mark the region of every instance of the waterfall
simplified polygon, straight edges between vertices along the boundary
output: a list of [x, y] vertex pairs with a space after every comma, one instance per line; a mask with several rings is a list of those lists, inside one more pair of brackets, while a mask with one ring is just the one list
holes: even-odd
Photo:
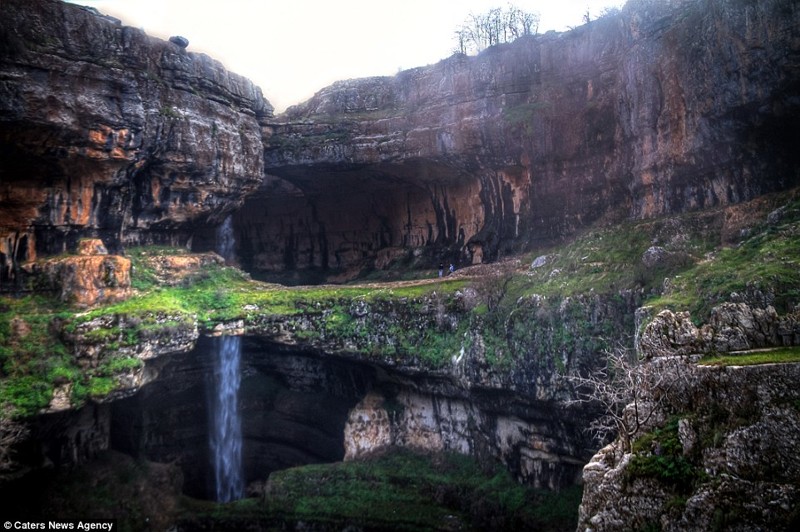
[[235, 257], [235, 237], [232, 220], [232, 215], [228, 215], [217, 230], [216, 235], [216, 252], [228, 263], [232, 262]]
[[214, 339], [216, 358], [214, 385], [215, 393], [212, 400], [211, 416], [210, 445], [214, 466], [216, 498], [217, 502], [228, 502], [243, 497], [242, 458], [242, 441], [241, 422], [238, 406], [238, 392], [241, 378], [240, 371], [240, 350], [241, 338], [237, 336], [222, 336]]

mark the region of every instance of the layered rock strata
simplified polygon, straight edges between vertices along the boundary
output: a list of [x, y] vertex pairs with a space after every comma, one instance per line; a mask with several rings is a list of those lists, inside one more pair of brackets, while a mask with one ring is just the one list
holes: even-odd
[[110, 255], [100, 239], [84, 239], [78, 243], [78, 254], [54, 259], [50, 259], [28, 265], [25, 269], [27, 274], [34, 280], [38, 278], [38, 289], [55, 289], [60, 300], [81, 308], [89, 307], [100, 304], [122, 301], [131, 295], [131, 262], [129, 258], [116, 255]]
[[41, 256], [74, 251], [81, 237], [101, 237], [113, 252], [128, 244], [158, 242], [185, 245], [200, 226], [216, 226], [261, 182], [263, 174], [262, 122], [273, 112], [259, 89], [246, 79], [228, 71], [218, 61], [155, 38], [87, 8], [54, 0], [5, 0], [0, 29], [0, 280], [5, 284], [15, 277], [21, 264]]
[[634, 0], [621, 11], [565, 33], [533, 36], [489, 49], [475, 57], [457, 55], [436, 64], [400, 72], [397, 76], [340, 81], [272, 121], [266, 148], [266, 172], [272, 176], [236, 217], [243, 265], [254, 271], [304, 270], [323, 277], [385, 266], [398, 258], [432, 267], [442, 260], [459, 264], [490, 261], [511, 251], [558, 240], [594, 223], [659, 216], [735, 203], [798, 183], [800, 162], [790, 140], [798, 136], [798, 42], [795, 31], [800, 17], [796, 4], [786, 0], [755, 2]]

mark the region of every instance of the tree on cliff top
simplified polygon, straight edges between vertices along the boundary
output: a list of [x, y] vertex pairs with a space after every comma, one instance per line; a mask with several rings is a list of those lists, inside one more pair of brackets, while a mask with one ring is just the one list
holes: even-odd
[[506, 8], [493, 8], [482, 14], [476, 15], [471, 13], [461, 26], [455, 30], [456, 47], [455, 52], [464, 54], [471, 53], [477, 53], [486, 48], [502, 43], [510, 42], [524, 35], [532, 35], [538, 32], [540, 17], [539, 13], [526, 12], [510, 3]]

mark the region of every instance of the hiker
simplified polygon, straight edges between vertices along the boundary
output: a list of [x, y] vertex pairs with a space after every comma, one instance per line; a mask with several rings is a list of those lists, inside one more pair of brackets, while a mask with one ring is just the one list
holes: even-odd
[[452, 263], [450, 263], [449, 270], [450, 274], [453, 274], [455, 270], [454, 264]]
[[440, 278], [443, 277], [443, 273], [444, 269], [443, 263], [441, 263], [440, 262], [439, 267], [438, 275]]

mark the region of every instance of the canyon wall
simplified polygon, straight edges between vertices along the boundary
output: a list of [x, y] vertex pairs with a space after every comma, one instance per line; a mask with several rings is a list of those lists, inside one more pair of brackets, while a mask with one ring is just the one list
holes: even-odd
[[262, 122], [272, 114], [271, 107], [251, 81], [225, 70], [222, 64], [202, 54], [191, 53], [177, 44], [149, 37], [142, 31], [88, 9], [54, 0], [4, 0], [0, 25], [0, 283], [9, 283], [17, 274], [21, 264], [41, 256], [75, 251], [79, 238], [100, 236], [113, 253], [130, 244], [158, 242], [183, 245], [204, 226], [216, 227], [263, 180]]
[[792, 143], [798, 136], [798, 71], [800, 10], [794, 2], [779, 0], [757, 2], [710, 0], [672, 1], [632, 0], [622, 10], [568, 32], [531, 36], [488, 49], [475, 57], [456, 55], [433, 65], [400, 72], [396, 76], [339, 81], [270, 122], [265, 154], [268, 178], [237, 215], [242, 263], [250, 270], [270, 273], [288, 269], [321, 276], [350, 275], [400, 259], [430, 267], [440, 262], [475, 263], [562, 239], [592, 224], [654, 217], [743, 201], [798, 184], [800, 162]]
[[382, 77], [337, 82], [276, 119], [259, 89], [208, 57], [158, 39], [88, 9], [52, 0], [7, 0], [0, 30], [0, 271], [6, 286], [26, 260], [73, 250], [80, 237], [101, 237], [112, 252], [135, 243], [181, 244], [205, 251], [214, 247], [214, 230], [232, 212], [240, 263], [255, 275], [296, 282], [348, 279], [371, 269], [481, 263], [554, 242], [594, 224], [664, 215], [741, 201], [798, 184], [798, 156], [791, 141], [798, 136], [798, 8], [792, 1], [632, 0], [624, 9], [568, 32], [531, 36], [491, 48], [474, 57], [455, 55], [438, 63]]

